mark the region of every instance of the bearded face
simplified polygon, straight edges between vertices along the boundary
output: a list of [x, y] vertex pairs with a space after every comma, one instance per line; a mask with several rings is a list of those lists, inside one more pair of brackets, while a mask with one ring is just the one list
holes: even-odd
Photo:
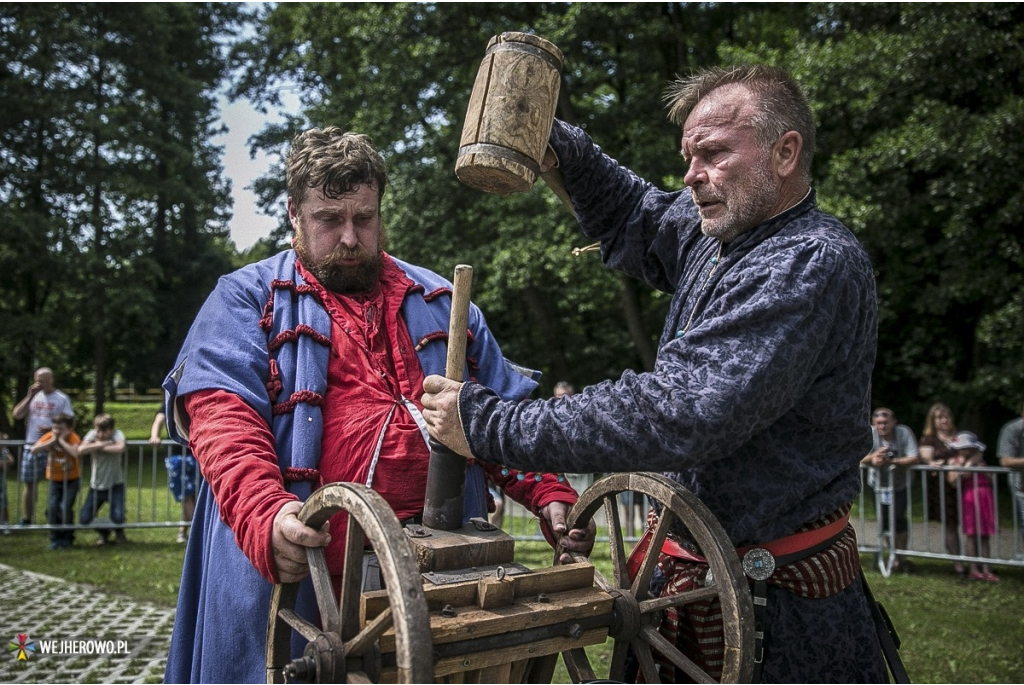
[[307, 196], [298, 207], [289, 197], [289, 217], [296, 234], [295, 248], [302, 262], [324, 287], [333, 292], [347, 295], [368, 292], [377, 284], [382, 266], [382, 252], [386, 239], [378, 208], [379, 199], [376, 186], [363, 185], [337, 198], [325, 197], [321, 192], [307, 191]]
[[779, 186], [773, 178], [769, 165], [770, 151], [765, 151], [745, 171], [718, 187], [709, 182], [691, 188], [691, 194], [700, 211], [702, 220], [701, 227], [704, 234], [727, 243], [766, 219], [770, 208], [777, 205], [780, 195]]

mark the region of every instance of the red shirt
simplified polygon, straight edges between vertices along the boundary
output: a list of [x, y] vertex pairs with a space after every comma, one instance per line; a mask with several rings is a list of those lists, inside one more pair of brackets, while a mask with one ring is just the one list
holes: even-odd
[[[399, 308], [412, 283], [391, 259], [385, 259], [379, 286], [368, 295], [340, 296], [323, 290], [313, 276], [300, 267], [304, 278], [318, 289], [332, 321], [331, 353], [328, 365], [328, 386], [323, 405], [324, 427], [320, 465], [321, 483], [352, 482], [368, 483], [386, 499], [400, 520], [422, 513], [430, 449], [402, 398], [410, 400], [421, 410], [423, 373]], [[281, 506], [297, 497], [285, 491], [270, 429], [257, 412], [237, 396], [220, 390], [205, 390], [186, 395], [184, 404], [191, 420], [190, 443], [227, 525], [233, 529], [239, 546], [261, 574], [273, 583], [278, 581], [271, 548], [273, 520]], [[484, 466], [487, 471], [515, 500], [527, 503], [535, 514], [552, 501], [575, 502], [576, 493], [549, 475], [537, 482], [530, 474], [520, 482], [514, 475], [500, 477], [500, 467]], [[325, 553], [331, 575], [341, 574], [344, 556], [345, 514], [331, 518], [331, 541]], [[377, 442], [382, 439], [379, 455], [374, 463]]]

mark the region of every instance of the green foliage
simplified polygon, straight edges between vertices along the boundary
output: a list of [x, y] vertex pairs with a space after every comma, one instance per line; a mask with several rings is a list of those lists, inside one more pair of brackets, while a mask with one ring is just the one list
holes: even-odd
[[[288, 3], [262, 10], [263, 31], [234, 50], [236, 64], [249, 66], [235, 93], [273, 105], [284, 82], [297, 84], [303, 111], [287, 127], [269, 127], [256, 143], [269, 152], [281, 151], [289, 136], [308, 125], [335, 125], [369, 134], [385, 152], [393, 182], [383, 201], [392, 254], [448, 275], [458, 262], [475, 266], [474, 293], [510, 359], [545, 371], [545, 391], [564, 378], [580, 386], [620, 375], [624, 368], [650, 368], [667, 299], [605, 270], [592, 253], [573, 258], [572, 249], [587, 243], [562, 205], [543, 187], [509, 198], [483, 195], [460, 184], [453, 174], [466, 107], [488, 38], [505, 31], [535, 32], [555, 42], [567, 56], [558, 116], [584, 126], [607, 151], [656, 183], [681, 175], [677, 134], [662, 115], [661, 91], [676, 73], [714, 59], [714, 45], [731, 33], [761, 37], [776, 21], [789, 21], [807, 14], [803, 7], [558, 3], [332, 5]], [[277, 168], [258, 184], [264, 209], [283, 206], [283, 181]], [[642, 322], [632, 330], [622, 324], [623, 318]]]
[[194, 312], [217, 276], [229, 268], [225, 225], [228, 187], [220, 178], [219, 151], [210, 145], [216, 115], [213, 94], [225, 69], [219, 41], [238, 16], [234, 6], [213, 4], [116, 5], [80, 3], [47, 5], [5, 4], [0, 10], [0, 88], [5, 104], [0, 126], [4, 152], [0, 157], [0, 228], [4, 236], [0, 250], [0, 379], [17, 378], [19, 397], [37, 364], [53, 366], [63, 387], [92, 385], [100, 406], [115, 380], [153, 386], [168, 370]]
[[1000, 424], [1024, 395], [1020, 334], [1024, 321], [1019, 295], [1024, 284], [1021, 221], [1024, 198], [1019, 181], [1024, 169], [1024, 23], [1020, 4], [899, 5], [884, 7], [849, 5], [833, 7], [829, 34], [802, 36], [783, 54], [758, 47], [725, 51], [731, 59], [769, 59], [786, 65], [805, 86], [819, 123], [817, 170], [822, 205], [842, 218], [867, 247], [876, 267], [880, 315], [879, 355], [873, 380], [876, 401], [894, 407], [914, 425], [930, 403], [939, 399], [952, 405], [961, 424], [994, 439]]
[[393, 180], [383, 204], [392, 254], [448, 275], [459, 262], [476, 268], [474, 293], [511, 359], [545, 371], [544, 392], [562, 378], [581, 386], [651, 365], [668, 297], [604, 270], [594, 252], [572, 257], [572, 249], [587, 244], [572, 219], [546, 187], [508, 198], [483, 195], [460, 184], [453, 173], [467, 103], [487, 40], [502, 31], [532, 31], [553, 41], [566, 55], [557, 116], [582, 126], [606, 152], [662, 188], [679, 188], [684, 169], [677, 154], [679, 131], [665, 119], [662, 93], [671, 79], [696, 67], [756, 60], [785, 65], [806, 88], [819, 127], [814, 175], [820, 204], [853, 228], [875, 261], [881, 317], [874, 395], [914, 426], [932, 400], [952, 404], [960, 423], [994, 443], [996, 429], [1024, 399], [1022, 268], [1024, 141], [1024, 11], [1021, 4], [504, 3], [276, 4], [251, 9], [256, 30], [224, 52], [244, 12], [233, 4], [176, 4], [126, 6], [11, 4], [0, 9], [0, 128], [4, 153], [0, 157], [0, 351], [1, 406], [26, 386], [34, 363], [55, 365], [64, 387], [121, 385], [154, 386], [171, 364], [192, 317], [219, 273], [284, 249], [290, 236], [284, 213], [284, 173], [279, 164], [255, 184], [263, 209], [281, 220], [274, 235], [238, 255], [224, 236], [228, 186], [220, 179], [219, 152], [207, 142], [215, 127], [211, 91], [230, 66], [234, 94], [273, 107], [284, 89], [299, 93], [300, 109], [252, 138], [251, 147], [281, 155], [292, 135], [307, 126], [334, 124], [370, 134], [387, 157]]

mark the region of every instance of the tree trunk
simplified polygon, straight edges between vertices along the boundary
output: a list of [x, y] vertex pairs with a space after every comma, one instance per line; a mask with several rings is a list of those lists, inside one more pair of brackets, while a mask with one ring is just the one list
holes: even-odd
[[545, 304], [545, 298], [533, 285], [527, 285], [523, 293], [528, 309], [541, 335], [545, 349], [548, 350], [551, 361], [553, 373], [558, 380], [569, 380], [569, 368], [562, 343], [558, 335], [557, 324], [551, 316]]
[[656, 356], [656, 348], [644, 326], [636, 292], [636, 282], [630, 277], [620, 272], [619, 276], [621, 285], [620, 292], [620, 301], [627, 327], [644, 369], [648, 371], [653, 370]]

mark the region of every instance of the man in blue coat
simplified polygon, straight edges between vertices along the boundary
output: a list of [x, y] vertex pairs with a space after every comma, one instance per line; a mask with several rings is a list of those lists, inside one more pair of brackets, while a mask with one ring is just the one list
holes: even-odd
[[[735, 545], [769, 548], [799, 532], [841, 530], [802, 552], [807, 558], [777, 568], [767, 580], [758, 676], [766, 682], [886, 682], [888, 677], [862, 583], [855, 536], [844, 520], [860, 487], [858, 463], [870, 446], [870, 380], [876, 352], [877, 309], [873, 271], [866, 253], [840, 221], [818, 209], [809, 178], [816, 134], [810, 109], [796, 82], [779, 69], [747, 65], [731, 70], [711, 69], [679, 81], [670, 93], [672, 119], [682, 127], [681, 155], [688, 166], [683, 191], [663, 192], [602, 153], [583, 131], [556, 120], [547, 161], [557, 163], [585, 235], [600, 241], [604, 263], [673, 296], [653, 370], [599, 383], [557, 402], [508, 403], [477, 383], [457, 384], [434, 375], [425, 380], [425, 417], [432, 434], [460, 454], [513, 467], [560, 471], [661, 471], [694, 492], [716, 516]], [[685, 609], [674, 628], [663, 622], [662, 631], [712, 676], [722, 657], [704, 646], [716, 638], [683, 640], [701, 627], [687, 624]], [[664, 552], [655, 576], [667, 595], [704, 580], [703, 572]], [[675, 683], [671, 664], [662, 663], [661, 680]]]
[[[187, 548], [165, 681], [170, 682], [264, 682], [266, 675], [266, 630], [273, 584], [301, 582], [296, 608], [312, 624], [319, 624], [316, 597], [308, 575], [307, 549], [321, 546], [337, 593], [345, 560], [344, 513], [337, 514], [329, 530], [313, 530], [298, 519], [297, 513], [314, 488], [330, 482], [356, 482], [378, 491], [401, 521], [422, 514], [429, 450], [420, 401], [423, 375], [444, 372], [448, 334], [467, 336], [467, 375], [509, 400], [523, 400], [536, 386], [535, 376], [506, 361], [477, 306], [471, 306], [466, 330], [449, 332], [451, 284], [438, 275], [387, 255], [379, 205], [388, 180], [383, 159], [365, 136], [332, 128], [307, 130], [295, 138], [287, 158], [288, 214], [296, 233], [294, 248], [222, 277], [197, 316], [165, 385], [168, 434], [192, 448], [203, 474]], [[577, 494], [551, 474], [519, 479], [503, 477], [498, 467], [473, 465], [466, 469], [464, 518], [487, 516], [484, 470], [510, 494], [537, 514], [552, 540], [565, 533], [565, 514]], [[563, 545], [589, 549], [593, 533], [576, 531]], [[302, 640], [295, 639], [292, 657], [301, 656]]]

